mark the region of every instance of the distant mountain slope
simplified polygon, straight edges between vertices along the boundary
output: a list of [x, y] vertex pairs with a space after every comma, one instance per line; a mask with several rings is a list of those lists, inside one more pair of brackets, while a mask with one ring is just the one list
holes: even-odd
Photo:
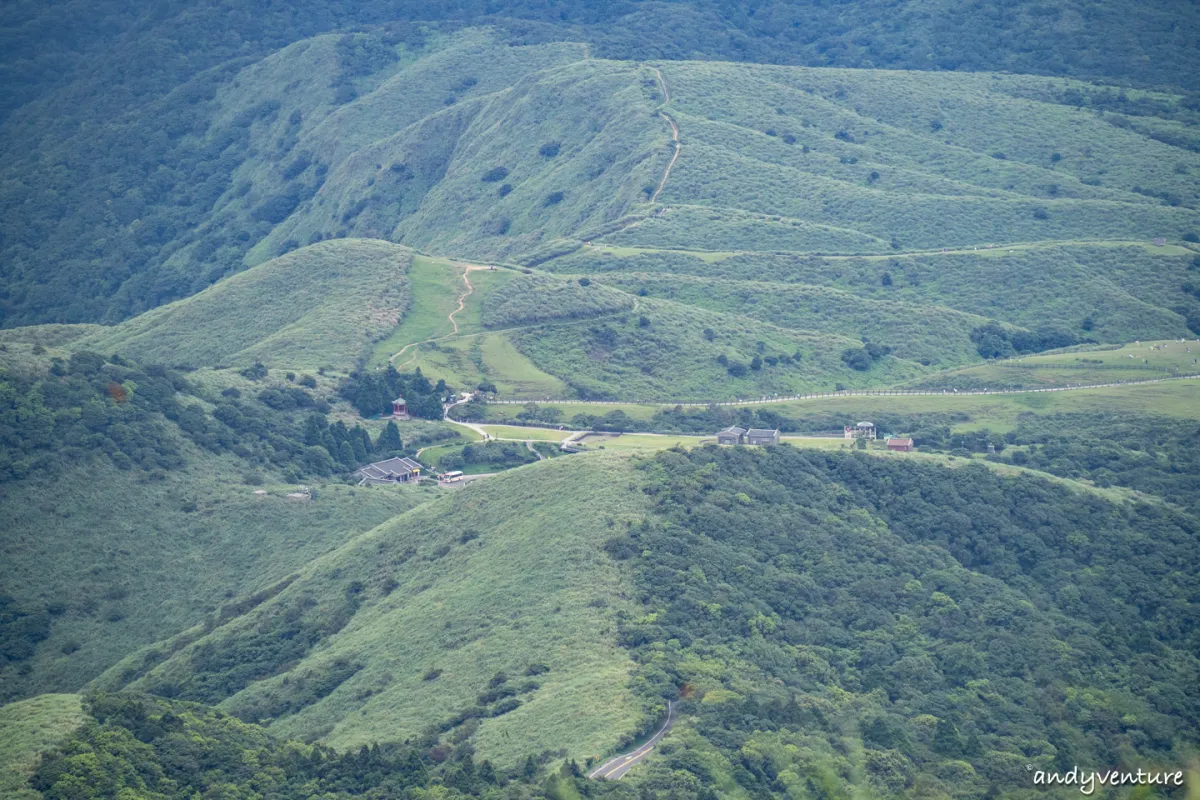
[[684, 305], [756, 318], [786, 328], [823, 332], [852, 338], [867, 337], [872, 341], [891, 346], [899, 358], [939, 366], [979, 360], [969, 336], [972, 329], [987, 322], [986, 317], [964, 313], [912, 299], [874, 299], [825, 286], [699, 278], [685, 275], [631, 274], [616, 271], [598, 278], [598, 282], [617, 285], [629, 292], [673, 300]]
[[[1178, 142], [1156, 131], [1140, 132], [1131, 116], [1088, 113], [1079, 107], [1102, 90], [1076, 82], [1019, 76], [821, 70], [681, 62], [661, 65], [685, 147], [661, 199], [662, 203], [708, 206], [719, 219], [728, 208], [850, 229], [905, 250], [1056, 239], [1173, 239], [1200, 228], [1196, 175], [1200, 173], [1200, 153], [1191, 146], [1200, 117], [1180, 105], [1178, 96], [1144, 93], [1145, 101], [1181, 118]], [[613, 236], [613, 243], [655, 244], [650, 235], [637, 242]], [[707, 244], [706, 249], [735, 249], [741, 244]], [[837, 252], [839, 245], [814, 248]]]
[[[1200, 230], [1195, 176], [1200, 173], [1200, 111], [1179, 91], [1118, 90], [1068, 79], [1009, 75], [829, 69], [699, 61], [656, 62], [668, 89], [646, 62], [602, 60], [603, 49], [565, 40], [562, 28], [437, 28], [398, 27], [298, 40], [257, 61], [230, 59], [168, 92], [152, 93], [136, 111], [68, 124], [28, 110], [2, 124], [11, 147], [0, 156], [0, 267], [9, 294], [0, 299], [0, 324], [116, 321], [202, 290], [222, 277], [327, 237], [385, 238], [441, 256], [541, 261], [563, 251], [560, 239], [655, 247], [873, 253], [1048, 240], [1180, 239]], [[653, 210], [648, 206], [674, 150], [662, 110], [681, 128], [682, 153]], [[687, 7], [653, 7], [690, 23]]]
[[[272, 252], [287, 240], [306, 242], [339, 235], [384, 237], [443, 255], [483, 258], [530, 251], [549, 238], [567, 236], [584, 227], [611, 223], [649, 195], [644, 188], [658, 180], [667, 158], [656, 145], [665, 137], [665, 126], [652, 115], [651, 72], [628, 63], [592, 61], [558, 67], [529, 77], [491, 96], [473, 90], [469, 98], [405, 127], [384, 116], [379, 138], [338, 160], [338, 147], [316, 148], [318, 159], [331, 152], [334, 164], [320, 190], [250, 254]], [[383, 89], [356, 102], [364, 115], [381, 114], [391, 101]], [[472, 81], [477, 63], [457, 68]]]
[[[828, 286], [865, 300], [912, 304], [918, 307], [940, 306], [1029, 328], [1052, 327], [1105, 342], [1126, 342], [1138, 339], [1176, 338], [1200, 333], [1200, 299], [1185, 288], [1194, 282], [1200, 253], [1180, 247], [1079, 243], [967, 249], [959, 251], [837, 258], [773, 251], [715, 253], [623, 248], [583, 248], [566, 257], [546, 263], [543, 268], [589, 274], [602, 283], [610, 272], [626, 283], [630, 273], [653, 273], [666, 286], [678, 275], [730, 281], [751, 280]], [[689, 277], [680, 278], [681, 287], [689, 285]], [[949, 341], [937, 347], [945, 353]], [[863, 334], [875, 326], [863, 325]]]
[[363, 240], [334, 240], [298, 250], [231, 277], [194, 296], [148, 312], [111, 329], [82, 339], [78, 346], [106, 353], [118, 352], [145, 361], [193, 366], [246, 365], [259, 361], [270, 366], [313, 369], [326, 364], [348, 367], [397, 324], [409, 302], [407, 270], [412, 258], [412, 251], [386, 242]]
[[132, 686], [181, 698], [213, 703], [246, 719], [271, 721], [271, 730], [287, 736], [323, 737], [338, 748], [418, 736], [429, 726], [473, 741], [480, 755], [509, 765], [527, 753], [565, 748], [575, 759], [606, 750], [641, 724], [641, 706], [632, 702], [627, 683], [632, 666], [616, 643], [615, 615], [631, 608], [628, 586], [600, 546], [607, 533], [639, 520], [644, 506], [629, 460], [603, 456], [555, 459], [512, 471], [445, 496], [427, 506], [398, 517], [311, 564], [279, 595], [210, 631], [198, 629], [130, 658], [95, 682], [97, 687]]

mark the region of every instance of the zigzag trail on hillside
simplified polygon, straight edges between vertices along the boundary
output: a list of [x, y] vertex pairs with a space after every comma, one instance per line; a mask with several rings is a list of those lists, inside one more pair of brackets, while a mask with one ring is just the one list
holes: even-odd
[[[469, 272], [474, 271], [488, 269], [488, 267], [478, 265], [462, 264], [463, 269], [462, 278], [466, 287], [464, 292], [458, 297], [456, 309], [448, 314], [448, 320], [451, 324], [453, 329], [451, 333], [406, 345], [399, 351], [389, 356], [389, 363], [394, 364], [396, 359], [410, 348], [415, 348], [422, 344], [440, 341], [458, 335], [459, 327], [454, 316], [465, 308], [465, 301], [473, 292], [473, 286], [469, 280]], [[398, 369], [402, 369], [410, 364], [416, 359], [417, 355], [415, 351], [410, 359], [399, 366]]]
[[679, 130], [678, 126], [671, 116], [663, 109], [670, 103], [669, 89], [661, 72], [658, 68], [653, 68], [656, 77], [663, 90], [664, 96], [664, 101], [658, 112], [670, 125], [672, 132], [672, 140], [674, 144], [674, 152], [655, 191], [649, 200], [651, 204], [656, 203], [668, 180], [671, 172], [679, 157], [681, 148], [679, 137]]

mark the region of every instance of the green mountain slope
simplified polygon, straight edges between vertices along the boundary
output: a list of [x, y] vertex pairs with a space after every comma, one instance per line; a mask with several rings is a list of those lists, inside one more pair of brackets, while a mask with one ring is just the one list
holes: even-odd
[[[80, 126], [40, 133], [35, 120], [23, 118], [4, 163], [2, 262], [12, 288], [2, 308], [6, 324], [118, 320], [193, 293], [240, 269], [328, 237], [384, 238], [444, 256], [543, 260], [561, 251], [559, 239], [680, 248], [872, 253], [1042, 241], [1179, 239], [1197, 231], [1197, 111], [1180, 92], [1113, 89], [1072, 80], [1012, 75], [826, 69], [692, 61], [657, 62], [601, 60], [593, 49], [546, 33], [519, 35], [500, 27], [455, 30], [379, 30], [298, 40], [255, 62], [229, 61], [103, 128], [102, 141], [79, 135]], [[647, 206], [673, 154], [672, 131], [660, 108], [681, 128], [682, 152], [659, 196], [663, 215]], [[162, 136], [145, 128], [145, 118], [155, 118]]]
[[199, 294], [149, 312], [109, 330], [79, 340], [79, 346], [107, 353], [117, 352], [143, 360], [193, 366], [247, 366], [257, 361], [272, 366], [314, 369], [325, 364], [350, 366], [396, 325], [410, 301], [406, 273], [412, 259], [412, 251], [383, 241], [355, 240], [321, 243], [289, 254], [224, 280]]
[[94, 682], [97, 687], [129, 686], [217, 705], [244, 718], [269, 722], [271, 731], [294, 737], [322, 737], [338, 747], [417, 736], [428, 728], [471, 741], [481, 755], [510, 765], [526, 753], [565, 748], [577, 760], [606, 750], [640, 726], [642, 711], [628, 691], [629, 660], [615, 642], [616, 615], [630, 611], [629, 586], [599, 546], [607, 534], [641, 518], [644, 502], [630, 487], [637, 480], [627, 460], [603, 456], [556, 459], [516, 469], [398, 517], [312, 563], [278, 595], [210, 631], [199, 628], [128, 659]]
[[4, 484], [0, 509], [0, 524], [7, 533], [0, 547], [0, 584], [19, 610], [45, 619], [46, 634], [27, 659], [6, 661], [3, 670], [6, 697], [75, 689], [135, 649], [208, 619], [218, 621], [230, 613], [231, 602], [272, 586], [323, 553], [428, 498], [424, 494], [379, 492], [363, 493], [346, 486], [326, 486], [310, 503], [285, 497], [296, 488], [270, 484], [262, 496], [242, 479], [247, 467], [228, 457], [215, 457], [187, 447], [187, 468], [160, 473], [157, 479], [96, 462]]
[[941, 366], [977, 360], [978, 356], [969, 337], [972, 329], [987, 322], [985, 317], [958, 312], [944, 307], [896, 299], [873, 299], [822, 286], [699, 278], [682, 275], [630, 274], [615, 272], [603, 276], [602, 281], [645, 296], [666, 298], [685, 305], [757, 318], [781, 327], [826, 332], [852, 338], [865, 337], [892, 346], [897, 356], [912, 361]]
[[[826, 286], [867, 301], [884, 301], [900, 307], [911, 304], [927, 314], [933, 305], [1030, 328], [1054, 327], [1109, 343], [1186, 336], [1200, 325], [1200, 301], [1183, 287], [1195, 280], [1196, 254], [1182, 247], [1164, 248], [1126, 244], [1033, 245], [885, 256], [832, 258], [798, 254], [738, 252], [715, 253], [588, 247], [544, 266], [574, 273], [654, 273], [666, 284], [674, 274], [737, 281], [750, 280]], [[1083, 321], [1090, 318], [1091, 329], [1082, 329]]]
[[37, 767], [44, 753], [58, 746], [66, 740], [85, 719], [79, 695], [60, 694], [56, 695], [43, 695], [27, 700], [0, 706], [0, 795], [11, 800], [38, 800], [42, 795], [26, 787], [27, 781]]
[[[797, 794], [827, 784], [870, 797], [917, 796], [925, 792], [978, 797], [1027, 785], [1026, 763], [1051, 770], [1100, 761], [1119, 749], [1126, 764], [1166, 765], [1197, 738], [1194, 641], [1195, 521], [1178, 507], [1071, 489], [1036, 477], [898, 456], [808, 451], [784, 447], [673, 449], [643, 459], [589, 453], [523, 467], [411, 511], [316, 561], [276, 597], [210, 631], [195, 629], [128, 659], [92, 684], [96, 688], [130, 687], [213, 704], [289, 737], [321, 737], [338, 746], [409, 739], [434, 749], [465, 743], [502, 766], [543, 748], [598, 755], [653, 717], [644, 712], [675, 700], [681, 721], [634, 777], [634, 791], [660, 791]], [[1131, 461], [1124, 477], [1146, 478]]]
[[1200, 558], [1190, 516], [1175, 509], [1139, 504], [1116, 505], [1023, 476], [1001, 477], [983, 468], [948, 469], [903, 459], [780, 448], [711, 448], [660, 454], [646, 470], [656, 509], [651, 522], [610, 543], [610, 551], [631, 563], [652, 615], [622, 627], [622, 640], [639, 654], [646, 695], [664, 698], [685, 687], [681, 712], [694, 720], [662, 758], [660, 778], [685, 769], [702, 785], [758, 787], [785, 797], [820, 793], [822, 785], [880, 797], [938, 795], [973, 797], [1028, 790], [1028, 768], [1060, 771], [1114, 757], [1129, 765], [1173, 764], [1175, 748], [1197, 740], [1195, 627], [1175, 623], [1196, 613], [1186, 585], [1196, 581], [1175, 568]]
[[[544, 240], [617, 219], [634, 203], [645, 198], [644, 187], [655, 180], [666, 162], [654, 145], [665, 136], [663, 124], [652, 117], [649, 90], [642, 84], [649, 73], [631, 63], [589, 61], [540, 72], [503, 91], [471, 97], [405, 127], [384, 116], [388, 128], [339, 162], [337, 148], [316, 148], [322, 158], [331, 150], [334, 164], [319, 192], [250, 255], [271, 251], [289, 239], [300, 242], [338, 235], [385, 237], [440, 254], [478, 258], [531, 251]], [[374, 95], [356, 101], [371, 115]]]
[[921, 373], [922, 366], [887, 354], [862, 371], [852, 368], [841, 358], [844, 352], [864, 349], [861, 341], [829, 334], [779, 327], [747, 317], [715, 313], [680, 303], [642, 298], [635, 313], [584, 325], [547, 326], [515, 331], [509, 335], [518, 350], [539, 368], [564, 380], [582, 399], [693, 400], [731, 399], [832, 389], [836, 383], [859, 387], [887, 385]]

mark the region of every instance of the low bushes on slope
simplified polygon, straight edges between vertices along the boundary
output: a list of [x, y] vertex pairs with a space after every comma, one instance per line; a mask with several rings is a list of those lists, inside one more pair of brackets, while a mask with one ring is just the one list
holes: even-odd
[[575, 281], [540, 275], [527, 275], [512, 279], [491, 292], [486, 299], [482, 317], [483, 324], [490, 328], [560, 320], [584, 319], [629, 310], [634, 306], [631, 296], [585, 278]]
[[[464, 741], [499, 764], [512, 765], [529, 753], [564, 748], [576, 759], [607, 750], [640, 724], [641, 706], [633, 702], [625, 684], [631, 665], [616, 645], [614, 616], [628, 606], [625, 580], [598, 547], [605, 534], [640, 516], [643, 503], [627, 460], [601, 457], [555, 459], [473, 484], [390, 521], [312, 563], [277, 596], [193, 639], [159, 645], [165, 658], [120, 666], [95, 684], [109, 689], [121, 686], [213, 702], [244, 719], [268, 721], [276, 734], [305, 739], [321, 738], [339, 748], [427, 735], [447, 743]], [[512, 692], [491, 693], [497, 673], [503, 673]]]

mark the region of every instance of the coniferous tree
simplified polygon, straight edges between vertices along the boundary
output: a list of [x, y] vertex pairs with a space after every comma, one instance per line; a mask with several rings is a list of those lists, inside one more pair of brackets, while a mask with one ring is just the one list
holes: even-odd
[[343, 441], [339, 447], [338, 452], [338, 459], [343, 466], [347, 469], [354, 469], [357, 463], [355, 459], [355, 454], [352, 446], [349, 441]]
[[374, 445], [375, 452], [381, 455], [390, 454], [400, 451], [403, 447], [398, 428], [394, 421], [389, 421], [384, 429], [380, 434]]

